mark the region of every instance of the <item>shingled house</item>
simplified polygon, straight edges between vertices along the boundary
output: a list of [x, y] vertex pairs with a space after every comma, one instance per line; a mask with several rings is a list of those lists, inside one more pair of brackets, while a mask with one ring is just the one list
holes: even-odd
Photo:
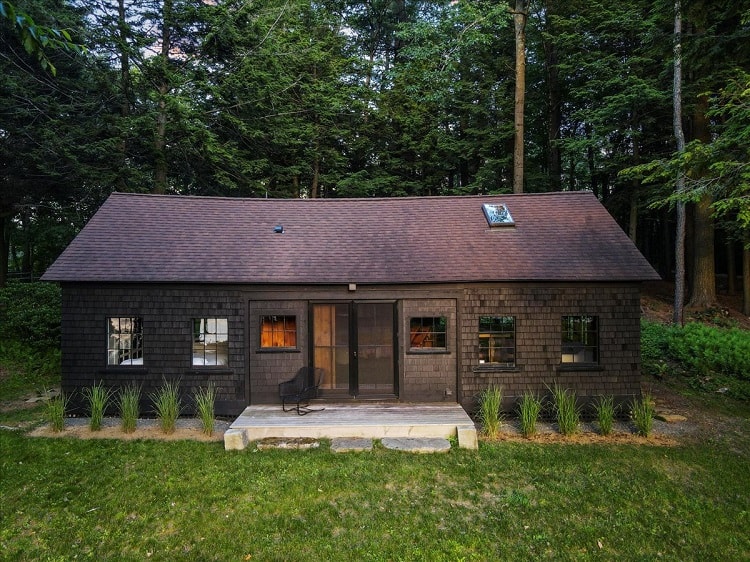
[[326, 370], [319, 399], [339, 402], [372, 399], [412, 402], [456, 401], [471, 409], [477, 394], [491, 383], [502, 385], [508, 406], [528, 389], [541, 394], [556, 381], [585, 398], [607, 393], [625, 401], [640, 393], [639, 283], [659, 277], [595, 197], [586, 192], [517, 195], [362, 199], [281, 200], [113, 194], [42, 278], [61, 283], [63, 293], [62, 388], [69, 393], [99, 382], [116, 387], [134, 380], [148, 394], [166, 379], [180, 379], [184, 393], [213, 381], [218, 389], [217, 413], [238, 414], [246, 405], [278, 402], [278, 384], [307, 364]]

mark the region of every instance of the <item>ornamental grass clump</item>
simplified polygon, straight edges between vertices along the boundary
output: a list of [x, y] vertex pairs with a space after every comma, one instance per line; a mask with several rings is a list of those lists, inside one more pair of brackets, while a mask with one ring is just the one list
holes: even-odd
[[67, 409], [69, 402], [69, 397], [62, 393], [55, 397], [48, 399], [45, 404], [46, 416], [54, 432], [62, 432], [65, 426], [65, 418]]
[[578, 431], [580, 422], [580, 410], [577, 404], [576, 396], [575, 392], [561, 387], [556, 383], [554, 387], [551, 391], [553, 396], [553, 407], [559, 430], [562, 435], [569, 436], [574, 434]]
[[543, 405], [542, 400], [532, 393], [525, 393], [522, 398], [519, 407], [520, 431], [525, 438], [536, 434], [536, 425]]
[[652, 430], [655, 413], [655, 404], [653, 399], [650, 395], [646, 394], [639, 400], [634, 400], [631, 405], [631, 418], [636, 428], [637, 434], [648, 438]]
[[594, 408], [599, 429], [602, 435], [607, 436], [611, 434], [613, 428], [615, 415], [617, 409], [614, 404], [614, 398], [611, 396], [600, 396], [594, 403]]
[[170, 381], [164, 380], [160, 389], [156, 392], [149, 395], [154, 405], [154, 410], [161, 428], [165, 434], [170, 434], [174, 432], [177, 420], [181, 412], [182, 408], [181, 400], [179, 394], [179, 381]]
[[214, 408], [216, 396], [216, 390], [214, 384], [209, 384], [207, 388], [200, 387], [195, 392], [194, 399], [198, 416], [201, 422], [203, 433], [209, 436], [213, 435], [214, 419]]
[[118, 407], [122, 425], [122, 430], [126, 433], [133, 433], [136, 429], [138, 420], [140, 413], [140, 407], [141, 389], [139, 385], [132, 383], [129, 385], [121, 388], [118, 397]]
[[89, 426], [91, 431], [98, 431], [101, 429], [103, 417], [113, 393], [112, 389], [103, 388], [101, 382], [83, 390], [83, 395], [87, 402], [90, 415], [90, 421]]
[[502, 403], [502, 387], [491, 385], [481, 392], [479, 398], [479, 418], [485, 433], [489, 438], [494, 438], [498, 435], [502, 420], [500, 410]]

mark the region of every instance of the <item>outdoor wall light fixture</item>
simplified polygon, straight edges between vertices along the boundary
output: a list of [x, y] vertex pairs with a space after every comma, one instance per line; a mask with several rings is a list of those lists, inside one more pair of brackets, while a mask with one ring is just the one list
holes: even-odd
[[284, 233], [284, 229], [283, 225], [278, 225], [274, 227], [273, 232], [276, 233]]

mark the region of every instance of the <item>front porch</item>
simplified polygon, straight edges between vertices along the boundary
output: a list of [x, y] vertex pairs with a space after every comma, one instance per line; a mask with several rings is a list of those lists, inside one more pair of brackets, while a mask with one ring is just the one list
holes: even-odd
[[378, 439], [386, 437], [411, 437], [418, 438], [441, 437], [445, 438], [456, 437], [461, 448], [477, 449], [477, 432], [473, 421], [459, 404], [427, 403], [383, 403], [361, 404], [322, 403], [314, 404], [312, 408], [326, 408], [300, 417], [294, 412], [283, 412], [280, 405], [259, 405], [247, 407], [224, 434], [225, 450], [238, 450], [246, 448], [249, 442], [271, 437], [284, 438], [319, 438], [356, 437]]

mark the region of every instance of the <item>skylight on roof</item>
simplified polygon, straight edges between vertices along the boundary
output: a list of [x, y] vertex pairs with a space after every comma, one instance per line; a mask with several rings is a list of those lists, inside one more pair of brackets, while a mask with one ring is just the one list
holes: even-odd
[[487, 221], [490, 227], [503, 226], [513, 226], [514, 222], [509, 210], [504, 203], [494, 204], [485, 203], [483, 206], [483, 210]]

